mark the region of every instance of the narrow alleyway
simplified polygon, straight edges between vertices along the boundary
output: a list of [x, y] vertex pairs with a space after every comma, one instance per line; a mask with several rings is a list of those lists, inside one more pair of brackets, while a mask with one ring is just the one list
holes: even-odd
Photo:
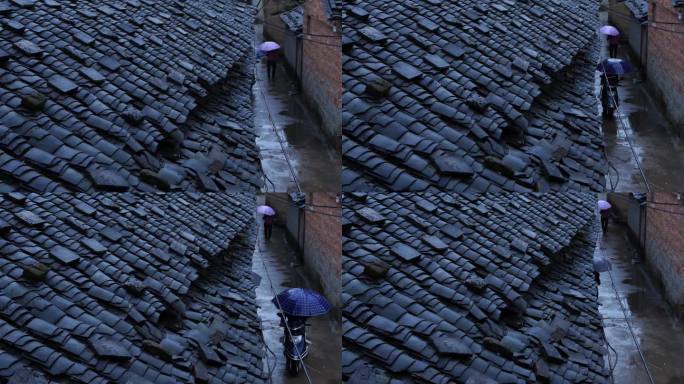
[[[269, 192], [290, 192], [297, 191], [295, 176], [302, 191], [338, 191], [340, 187], [341, 160], [339, 154], [327, 144], [319, 126], [312, 112], [308, 110], [302, 95], [296, 91], [295, 79], [290, 76], [283, 63], [279, 63], [274, 81], [268, 80], [265, 62], [256, 63], [256, 82], [253, 88], [253, 94], [257, 140], [263, 170], [267, 178], [265, 189]], [[263, 41], [263, 23], [255, 24], [257, 45]]]
[[[649, 273], [646, 266], [639, 258], [637, 250], [628, 238], [626, 226], [611, 222], [597, 252], [601, 252], [613, 265], [612, 271], [602, 273], [599, 291], [600, 310], [604, 320], [604, 328], [607, 340], [614, 350], [610, 350], [610, 361], [615, 367], [613, 373], [613, 382], [621, 384], [642, 384], [651, 382], [634, 339], [639, 343], [645, 361], [655, 384], [674, 384], [684, 382], [684, 369], [681, 353], [684, 342], [684, 324], [672, 312], [665, 300], [657, 281]], [[615, 361], [617, 351], [617, 364]]]
[[[684, 152], [679, 135], [674, 128], [670, 126], [661, 107], [648, 92], [646, 84], [640, 77], [637, 68], [634, 73], [621, 80], [618, 90], [620, 102], [619, 114], [611, 118], [604, 118], [603, 129], [608, 159], [614, 169], [610, 171], [613, 184], [617, 183], [616, 191], [626, 191], [631, 192], [646, 191], [646, 187], [635, 159], [635, 152], [652, 191], [663, 191], [684, 190], [684, 173], [680, 172], [681, 164], [684, 164]], [[636, 61], [630, 60], [628, 45], [620, 44], [618, 56], [636, 65]], [[609, 24], [606, 12], [601, 12], [601, 25]], [[608, 57], [605, 39], [603, 44], [602, 57]], [[630, 149], [630, 139], [634, 150]]]
[[[315, 289], [304, 275], [302, 268], [296, 266], [298, 255], [286, 240], [286, 232], [282, 227], [274, 226], [271, 240], [266, 242], [261, 229], [258, 241], [258, 248], [253, 257], [253, 272], [262, 277], [256, 292], [265, 343], [269, 349], [265, 364], [271, 372], [271, 384], [308, 383], [303, 369], [296, 378], [289, 376], [286, 371], [281, 338], [283, 334], [276, 308], [271, 300], [274, 296], [270, 283], [276, 292], [293, 287], [305, 287]], [[309, 355], [305, 361], [312, 383], [338, 383], [341, 377], [340, 368], [341, 334], [340, 325], [332, 313], [326, 316], [312, 318], [307, 322], [311, 325], [307, 331], [307, 339], [311, 342]]]

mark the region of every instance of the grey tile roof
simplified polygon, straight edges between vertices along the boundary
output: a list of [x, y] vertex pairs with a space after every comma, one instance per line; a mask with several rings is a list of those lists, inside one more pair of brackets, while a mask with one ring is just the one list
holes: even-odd
[[343, 23], [343, 156], [345, 168], [342, 177], [344, 190], [407, 191], [411, 190], [488, 191], [570, 190], [595, 191], [604, 189], [606, 166], [594, 87], [594, 63], [598, 60], [595, 32], [598, 22], [598, 2], [593, 0], [567, 1], [413, 1], [374, 0], [346, 2]]
[[19, 190], [36, 192], [150, 190], [256, 190], [260, 184], [260, 170], [253, 129], [250, 85], [253, 80], [253, 8], [240, 1], [196, 0], [191, 1], [117, 0], [96, 4], [86, 1], [46, 1], [3, 1], [1, 16], [4, 27], [0, 32], [0, 190]]
[[473, 195], [373, 193], [346, 195], [343, 212], [343, 344], [342, 367], [344, 380], [350, 383], [535, 383], [606, 382], [609, 373], [604, 361], [606, 348], [593, 273], [592, 257], [596, 240], [595, 194], [497, 194]]
[[328, 18], [334, 20], [338, 20], [341, 16], [343, 9], [343, 0], [319, 0], [323, 5], [325, 11], [326, 11]]
[[643, 21], [648, 20], [649, 8], [649, 4], [647, 0], [625, 0], [625, 4], [632, 13], [636, 19]]
[[261, 360], [263, 349], [254, 291], [256, 282], [251, 273], [251, 258], [255, 242], [254, 198], [246, 195], [214, 194], [92, 194], [2, 195], [0, 202], [0, 382], [36, 382], [105, 383], [263, 383]]
[[303, 25], [304, 9], [304, 5], [300, 5], [280, 14], [280, 18], [285, 24], [288, 28], [291, 31], [299, 33], [302, 32]]

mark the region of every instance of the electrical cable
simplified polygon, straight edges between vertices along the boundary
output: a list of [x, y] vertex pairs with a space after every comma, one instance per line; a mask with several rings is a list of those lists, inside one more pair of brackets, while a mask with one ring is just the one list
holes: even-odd
[[608, 172], [608, 177], [611, 188], [611, 192], [615, 192], [620, 181], [620, 175], [619, 171], [613, 164], [610, 160], [605, 147], [604, 148], [604, 157], [606, 161], [610, 168], [612, 168], [616, 174], [616, 180], [615, 184], [613, 184], [613, 180], [609, 170]]
[[[637, 19], [634, 16], [623, 12], [621, 12], [613, 8], [607, 7], [606, 10], [607, 11], [623, 17], [628, 18], [631, 20]], [[684, 26], [683, 22], [668, 22], [653, 20], [648, 20], [648, 22], [652, 22], [657, 24], [674, 25], [680, 25]]]
[[652, 210], [655, 211], [666, 213], [677, 216], [684, 216], [684, 212], [676, 212], [658, 208], [651, 206], [648, 205], [648, 201], [647, 204], [647, 208]]
[[[295, 172], [283, 143], [283, 141], [279, 133], [278, 134], [277, 126], [272, 116], [268, 101], [264, 93], [261, 85], [259, 85], [259, 91], [266, 107], [267, 113], [275, 134], [278, 139], [282, 152], [284, 156], [290, 172], [298, 191], [301, 193], [302, 191], [298, 180]], [[254, 74], [256, 81], [260, 82], [257, 71], [255, 66], [254, 70]], [[254, 48], [256, 52], [255, 42], [253, 42]]]
[[[308, 204], [304, 204], [308, 207], [323, 208], [339, 209], [342, 207], [340, 206], [330, 206], [326, 205]], [[286, 198], [276, 195], [269, 195], [270, 198], [274, 198], [278, 200], [286, 202], [290, 202], [290, 200]]]
[[[293, 339], [293, 335], [288, 323], [285, 319], [285, 314], [282, 308], [276, 292], [269, 272], [263, 257], [259, 243], [257, 240], [256, 244], [256, 248], [259, 253], [271, 290], [274, 296], [276, 302], [277, 308], [282, 317], [283, 321], [282, 322], [285, 326], [285, 328], [290, 338]], [[300, 358], [300, 362], [304, 370], [305, 375], [309, 384], [312, 384], [312, 381], [310, 377], [304, 361], [299, 350], [299, 348], [293, 341], [293, 346], [297, 354]]]
[[[684, 35], [684, 31], [680, 31], [670, 30], [658, 27], [657, 24], [674, 25], [684, 25], [680, 23], [658, 22], [653, 21], [645, 21], [640, 24], [649, 28], [666, 32], [680, 35]], [[626, 15], [609, 9], [608, 11], [624, 19], [634, 20], [631, 16], [626, 16]]]
[[[296, 34], [316, 37], [333, 38], [341, 38], [342, 34], [333, 35], [317, 34], [302, 31]], [[276, 24], [267, 22], [268, 21], [264, 21], [263, 24], [271, 26], [282, 31], [287, 31], [296, 33], [288, 28], [285, 28]]]
[[[621, 309], [623, 316], [636, 347], [639, 353], [640, 358], [646, 371], [648, 377], [651, 384], [655, 384], [654, 380], [648, 367], [647, 363], [633, 329], [627, 315], [627, 313], [622, 302], [622, 299], [615, 285], [611, 270], [608, 270], [609, 276], [611, 281], [611, 285], [615, 294], [617, 300]], [[605, 256], [599, 245], [597, 248], [602, 257], [605, 259]], [[602, 231], [598, 241], [602, 243], [602, 236], [603, 238]]]
[[[684, 204], [680, 203], [657, 202], [655, 202], [657, 201], [646, 201], [647, 204], [659, 205], [668, 206], [684, 206]], [[625, 193], [616, 193], [611, 195], [611, 197], [621, 199], [625, 201], [631, 201], [633, 200], [625, 196], [627, 192], [623, 192]], [[679, 214], [676, 212], [670, 211], [666, 211], [674, 214]], [[653, 208], [651, 209], [658, 210], [658, 208], [652, 207], [650, 208]]]
[[267, 353], [265, 358], [266, 360], [266, 367], [268, 371], [268, 379], [269, 383], [272, 383], [272, 378], [273, 372], [277, 366], [277, 362], [275, 361], [273, 367], [271, 367], [268, 356], [269, 353], [273, 356], [274, 360], [277, 360], [277, 357], [274, 351], [270, 348], [266, 342], [263, 332], [260, 332], [261, 338], [261, 340], [266, 349]]
[[[622, 112], [620, 111], [620, 107], [612, 92], [608, 91], [608, 94], [612, 102], [615, 107], [615, 117], [616, 117], [620, 127], [623, 130], [631, 151], [633, 155], [641, 176], [648, 192], [651, 192], [651, 189], [646, 177], [635, 149], [630, 136], [626, 128], [623, 118]], [[605, 71], [601, 73], [604, 77], [606, 82], [606, 86], [610, 87], [610, 84], [608, 76]]]
[[[339, 44], [325, 42], [309, 38], [303, 38], [303, 40], [324, 46], [328, 46], [338, 48], [342, 47], [341, 43]], [[271, 26], [279, 30], [291, 33], [296, 36], [297, 34], [292, 31], [288, 29], [283, 28], [273, 24], [264, 22], [263, 24]], [[328, 36], [328, 38], [340, 38], [341, 40], [341, 35], [337, 36]], [[316, 35], [307, 34], [302, 32], [301, 34], [305, 36], [318, 36]], [[324, 35], [320, 35], [319, 37], [326, 36]]]

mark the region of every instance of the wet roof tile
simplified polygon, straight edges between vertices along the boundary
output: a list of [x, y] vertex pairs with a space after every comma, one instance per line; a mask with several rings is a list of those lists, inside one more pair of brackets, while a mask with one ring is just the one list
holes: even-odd
[[[481, 192], [510, 191], [604, 191], [607, 166], [602, 154], [603, 146], [596, 98], [590, 96], [594, 91], [594, 71], [598, 48], [595, 32], [598, 22], [598, 4], [591, 0], [568, 2], [510, 2], [487, 5], [453, 2], [431, 1], [418, 3], [375, 0], [369, 2], [353, 1], [345, 3], [343, 50], [343, 186], [343, 190], [410, 191], [440, 190]], [[547, 145], [540, 145], [542, 140], [551, 140]]]
[[[609, 371], [604, 362], [606, 349], [598, 306], [592, 261], [598, 227], [594, 212], [595, 198], [594, 194], [496, 194], [476, 195], [371, 193], [346, 196], [342, 216], [348, 221], [343, 244], [343, 382], [357, 383], [360, 378], [382, 382], [473, 382], [507, 382], [536, 383], [551, 378], [562, 381], [608, 382]], [[382, 221], [364, 220], [367, 209], [386, 219]], [[550, 217], [560, 217], [553, 226], [543, 224]]]
[[[13, 101], [0, 105], [0, 124], [12, 130], [11, 138], [0, 142], [1, 162], [0, 181], [6, 189], [32, 192], [189, 190], [193, 191], [256, 190], [261, 184], [260, 169], [253, 126], [250, 86], [253, 80], [252, 23], [253, 8], [237, 0], [181, 3], [155, 0], [115, 2], [95, 8], [67, 2], [18, 0], [0, 2], [5, 43], [0, 49], [0, 62], [3, 66], [3, 81], [0, 85], [0, 98]], [[214, 165], [199, 173], [187, 164], [190, 160]], [[39, 149], [54, 155], [49, 164]], [[237, 128], [228, 132], [225, 122]]]
[[[196, 360], [206, 361], [201, 375], [210, 381], [256, 383], [266, 382], [262, 367], [263, 348], [253, 291], [255, 284], [250, 270], [255, 236], [252, 213], [256, 202], [247, 194], [188, 195], [184, 194], [13, 194], [0, 197], [0, 223], [7, 223], [12, 229], [6, 232], [0, 224], [0, 308], [0, 337], [9, 348], [0, 347], [0, 376], [14, 383], [25, 378], [103, 384], [124, 379], [133, 382], [167, 382], [192, 382]], [[184, 254], [168, 253], [165, 248], [174, 241], [188, 248]], [[203, 223], [214, 220], [216, 225], [209, 227]]]

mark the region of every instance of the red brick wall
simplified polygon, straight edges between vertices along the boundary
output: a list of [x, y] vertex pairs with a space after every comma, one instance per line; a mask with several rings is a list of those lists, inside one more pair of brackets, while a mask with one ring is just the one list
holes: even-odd
[[[340, 204], [336, 199], [336, 194], [323, 192], [315, 192], [307, 195], [307, 207], [305, 213], [304, 263], [311, 273], [320, 281], [326, 297], [339, 309], [341, 289], [340, 279], [341, 273], [341, 256], [342, 250], [341, 237]], [[333, 206], [338, 208], [327, 208], [319, 206]]]
[[[666, 295], [671, 303], [678, 306], [684, 306], [684, 215], [684, 206], [657, 204], [661, 203], [684, 204], [684, 194], [681, 201], [677, 199], [677, 193], [655, 193], [648, 196], [649, 206], [646, 215], [646, 234], [645, 251], [648, 264], [660, 278], [666, 291]], [[680, 213], [674, 214], [668, 212]]]
[[[649, 18], [651, 26], [648, 30], [648, 59], [647, 76], [656, 93], [663, 101], [666, 106], [668, 118], [681, 128], [684, 126], [684, 82], [684, 35], [668, 32], [672, 30], [684, 33], [684, 23], [680, 23], [677, 19], [677, 11], [673, 8], [671, 0], [654, 0], [650, 7]], [[662, 23], [678, 23], [676, 26]]]
[[[342, 92], [341, 67], [341, 23], [337, 21], [331, 22], [328, 18], [321, 0], [305, 0], [303, 33], [305, 33], [303, 45], [302, 86], [305, 96], [309, 99], [311, 106], [316, 109], [322, 121], [323, 130], [335, 143], [339, 143], [341, 139], [341, 96]], [[333, 35], [337, 37], [321, 37]]]

